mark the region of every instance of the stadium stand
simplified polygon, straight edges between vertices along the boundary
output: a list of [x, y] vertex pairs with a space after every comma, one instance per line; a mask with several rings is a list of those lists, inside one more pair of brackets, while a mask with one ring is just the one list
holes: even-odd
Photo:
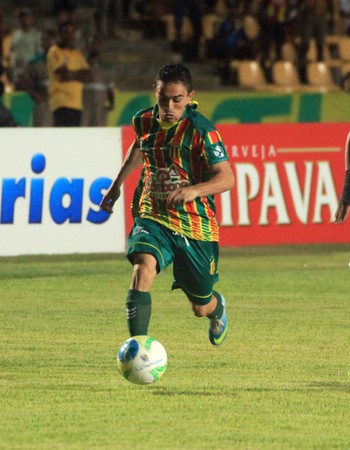
[[[234, 59], [229, 62], [230, 71], [236, 76], [231, 76], [229, 85], [223, 85], [218, 69], [218, 59], [213, 55], [209, 55], [207, 51], [220, 25], [226, 17], [228, 4], [233, 3], [223, 0], [217, 0], [214, 7], [203, 15], [203, 30], [201, 41], [200, 61], [196, 62], [186, 61], [196, 81], [196, 88], [203, 90], [230, 90], [249, 89], [285, 91], [286, 90], [305, 89], [305, 82], [312, 89], [319, 90], [323, 88], [328, 91], [341, 86], [341, 78], [349, 72], [350, 54], [350, 37], [344, 34], [344, 29], [340, 24], [339, 8], [336, 0], [332, 0], [335, 5], [329, 17], [329, 33], [325, 41], [324, 62], [328, 68], [315, 74], [315, 69], [307, 69], [312, 75], [298, 84], [300, 74], [299, 53], [300, 35], [296, 29], [283, 45], [281, 59], [294, 65], [274, 65], [276, 57], [272, 48], [270, 73], [262, 72], [259, 45], [261, 40], [260, 27], [257, 12], [260, 1], [241, 2], [243, 6], [243, 15], [237, 18], [238, 25], [242, 26], [246, 34], [257, 46], [257, 55], [254, 62]], [[174, 18], [169, 8], [161, 11], [156, 20], [147, 14], [142, 14], [134, 9], [128, 20], [118, 19], [118, 25], [116, 29], [117, 39], [111, 39], [107, 36], [103, 36], [101, 52], [102, 58], [113, 67], [115, 86], [121, 90], [149, 90], [154, 74], [154, 67], [173, 59], [181, 59], [181, 55], [175, 53], [171, 45], [175, 35]], [[41, 2], [16, 0], [16, 2], [8, 2], [0, 0], [0, 8], [5, 14], [11, 29], [18, 8], [27, 5], [35, 8], [38, 26], [44, 29], [51, 28], [55, 23], [55, 18], [52, 14], [50, 6], [52, 2]], [[82, 36], [90, 36], [94, 25], [93, 16], [95, 0], [80, 0], [76, 16]], [[307, 55], [307, 66], [311, 62], [317, 63], [315, 44], [312, 40]], [[186, 17], [183, 24], [183, 35], [185, 39], [192, 36], [191, 22]], [[295, 67], [299, 73], [295, 74]]]

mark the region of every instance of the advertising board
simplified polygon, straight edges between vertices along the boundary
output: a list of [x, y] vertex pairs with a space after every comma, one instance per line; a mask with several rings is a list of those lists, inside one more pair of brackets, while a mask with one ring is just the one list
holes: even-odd
[[[115, 205], [114, 214], [110, 216], [98, 208], [101, 198], [120, 168], [122, 160], [133, 138], [132, 127], [122, 128], [38, 129], [28, 128], [6, 129], [1, 130], [0, 199], [0, 255], [118, 252], [124, 252], [126, 236], [131, 227], [130, 204], [140, 171], [135, 171], [125, 182], [122, 196]], [[220, 226], [220, 244], [224, 246], [325, 243], [350, 243], [349, 223], [334, 225], [332, 221], [341, 192], [344, 175], [344, 146], [349, 127], [347, 123], [324, 124], [275, 124], [217, 125], [225, 143], [235, 176], [235, 186], [231, 191], [216, 196], [217, 216]]]
[[[223, 138], [235, 175], [235, 187], [229, 192], [217, 196], [216, 200], [218, 221], [221, 227], [220, 242], [222, 246], [232, 246], [350, 242], [350, 234], [347, 224], [335, 225], [332, 221], [341, 192], [344, 175], [344, 146], [349, 127], [345, 122], [340, 124], [275, 124], [217, 125]], [[129, 207], [138, 176], [137, 172], [125, 183], [126, 231], [130, 229], [132, 220], [130, 216]], [[125, 127], [123, 131], [124, 154], [132, 139], [133, 133], [131, 128]]]
[[99, 205], [103, 192], [111, 183], [121, 165], [121, 130], [116, 128], [48, 128], [44, 129], [24, 128], [2, 129], [0, 149], [1, 160], [0, 169], [0, 255], [44, 254], [106, 252], [123, 252], [125, 248], [124, 207], [123, 197], [119, 200], [112, 216], [100, 210]]

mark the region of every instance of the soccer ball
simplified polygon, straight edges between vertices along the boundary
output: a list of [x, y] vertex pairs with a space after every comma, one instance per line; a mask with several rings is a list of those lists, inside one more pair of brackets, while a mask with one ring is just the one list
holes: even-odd
[[149, 384], [158, 380], [164, 373], [167, 367], [167, 354], [165, 348], [159, 341], [152, 337], [144, 335], [142, 336], [135, 336], [128, 339], [123, 343], [118, 353], [117, 361], [119, 370], [124, 377], [129, 381], [135, 384]]

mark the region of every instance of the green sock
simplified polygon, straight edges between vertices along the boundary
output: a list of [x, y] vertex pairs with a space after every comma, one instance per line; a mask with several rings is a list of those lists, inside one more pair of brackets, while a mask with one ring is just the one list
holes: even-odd
[[214, 311], [207, 316], [209, 319], [214, 320], [218, 319], [222, 316], [223, 312], [223, 307], [220, 293], [214, 290], [213, 293], [217, 300], [217, 305]]
[[151, 314], [151, 296], [149, 292], [143, 292], [131, 289], [130, 288], [127, 295], [126, 304], [126, 313], [128, 325], [130, 336], [147, 335]]

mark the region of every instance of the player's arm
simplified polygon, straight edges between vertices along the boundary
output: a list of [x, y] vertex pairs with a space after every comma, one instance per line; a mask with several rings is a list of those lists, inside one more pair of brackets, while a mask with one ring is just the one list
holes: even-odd
[[228, 161], [224, 161], [211, 166], [212, 176], [210, 180], [191, 186], [176, 189], [170, 193], [167, 199], [167, 204], [172, 204], [177, 205], [192, 201], [197, 197], [208, 196], [222, 193], [233, 188], [234, 184], [234, 175], [230, 164]]
[[113, 206], [120, 196], [121, 191], [121, 187], [126, 178], [138, 167], [142, 164], [142, 159], [139, 142], [136, 139], [129, 148], [119, 172], [115, 179], [105, 194], [100, 204], [101, 209], [102, 209], [109, 213], [113, 213]]
[[350, 210], [350, 131], [347, 137], [345, 149], [345, 175], [343, 189], [342, 193], [334, 219], [334, 223], [340, 223], [344, 222]]

